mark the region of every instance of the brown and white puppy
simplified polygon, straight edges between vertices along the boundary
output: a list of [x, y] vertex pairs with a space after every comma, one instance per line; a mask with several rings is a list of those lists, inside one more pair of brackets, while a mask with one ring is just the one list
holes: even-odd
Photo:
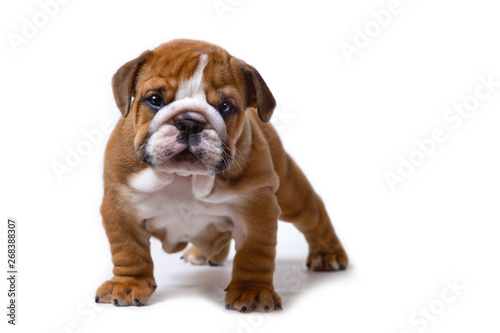
[[184, 260], [196, 264], [220, 265], [227, 258], [231, 238], [235, 239], [236, 249], [231, 280], [226, 290], [225, 307], [243, 312], [281, 309], [281, 299], [272, 287], [278, 219], [291, 222], [303, 233], [309, 244], [307, 267], [315, 271], [332, 271], [346, 269], [348, 258], [335, 232], [321, 200], [297, 165], [285, 152], [274, 128], [268, 123], [275, 107], [273, 95], [256, 69], [219, 47], [202, 41], [174, 40], [144, 53], [121, 67], [114, 76], [112, 82], [114, 96], [123, 116], [110, 137], [105, 154], [104, 195], [101, 211], [103, 222], [111, 247], [114, 277], [101, 285], [97, 292], [96, 301], [118, 305], [144, 305], [156, 288], [150, 251], [150, 236], [158, 238], [167, 253], [179, 252], [192, 244], [184, 253]]

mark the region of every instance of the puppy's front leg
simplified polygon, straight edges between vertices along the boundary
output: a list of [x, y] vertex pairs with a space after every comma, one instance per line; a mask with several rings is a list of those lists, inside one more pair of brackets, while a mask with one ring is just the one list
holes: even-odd
[[109, 197], [105, 197], [101, 208], [101, 212], [103, 219], [103, 224], [111, 247], [112, 259], [114, 266], [113, 272], [114, 276], [111, 280], [104, 282], [98, 289], [96, 293], [96, 302], [105, 303], [112, 303], [117, 306], [132, 305], [140, 306], [146, 304], [149, 298], [156, 288], [156, 284], [153, 275], [153, 262], [150, 253], [150, 233], [146, 230], [142, 224], [136, 223], [130, 215], [122, 211], [116, 201]]
[[273, 278], [277, 238], [277, 226], [280, 210], [275, 196], [270, 188], [263, 188], [250, 195], [238, 213], [240, 217], [239, 221], [235, 222], [233, 234], [236, 242], [236, 253], [233, 264], [232, 279], [226, 290], [225, 305], [227, 309], [234, 309], [241, 312], [258, 311], [267, 311], [281, 308], [281, 300], [278, 294], [274, 291]]

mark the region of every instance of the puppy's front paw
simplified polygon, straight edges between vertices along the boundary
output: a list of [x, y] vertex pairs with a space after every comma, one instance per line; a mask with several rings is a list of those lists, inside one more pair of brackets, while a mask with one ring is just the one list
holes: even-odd
[[282, 310], [281, 299], [279, 295], [274, 291], [274, 287], [270, 284], [250, 283], [243, 283], [238, 285], [234, 285], [231, 283], [226, 290], [226, 295], [224, 300], [226, 309], [233, 309], [242, 312], [249, 312], [254, 311], [267, 312], [271, 310]]
[[307, 259], [307, 266], [309, 270], [316, 271], [332, 271], [345, 270], [348, 265], [348, 258], [346, 253], [344, 249], [341, 247], [331, 251], [324, 251], [310, 252]]
[[156, 284], [154, 278], [141, 278], [131, 277], [115, 276], [110, 280], [103, 283], [97, 290], [95, 299], [97, 303], [112, 303], [116, 306], [126, 306], [133, 305], [140, 306], [145, 305], [156, 288]]

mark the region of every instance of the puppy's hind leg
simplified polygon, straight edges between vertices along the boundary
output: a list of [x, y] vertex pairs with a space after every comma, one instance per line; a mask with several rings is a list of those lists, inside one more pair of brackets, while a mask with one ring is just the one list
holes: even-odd
[[332, 224], [322, 201], [296, 163], [292, 160], [290, 156], [283, 152], [280, 156], [274, 156], [276, 170], [280, 178], [280, 185], [276, 194], [281, 211], [280, 220], [291, 222], [303, 233], [309, 245], [309, 254], [307, 260], [307, 266], [310, 270], [317, 271], [331, 271], [342, 270], [346, 268], [348, 264], [348, 257], [340, 241], [335, 232]]
[[204, 232], [190, 241], [193, 243], [183, 254], [183, 260], [194, 265], [203, 265], [208, 264], [211, 266], [218, 266], [222, 264], [228, 255], [230, 247], [231, 233], [218, 231], [215, 227], [211, 226]]

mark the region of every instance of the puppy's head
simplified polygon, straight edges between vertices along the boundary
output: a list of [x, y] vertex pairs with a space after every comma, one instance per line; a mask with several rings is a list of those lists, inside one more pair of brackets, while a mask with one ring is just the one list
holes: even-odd
[[275, 107], [275, 101], [269, 89], [260, 75], [253, 67], [232, 56], [222, 48], [205, 42], [188, 40], [175, 40], [164, 44], [151, 51], [146, 51], [137, 58], [123, 65], [113, 77], [112, 83], [114, 96], [118, 107], [127, 121], [132, 121], [135, 133], [134, 144], [136, 156], [156, 170], [184, 175], [195, 174], [217, 174], [231, 169], [236, 151], [234, 146], [241, 134], [246, 110], [250, 108], [257, 108], [260, 119], [264, 122], [268, 122]]

